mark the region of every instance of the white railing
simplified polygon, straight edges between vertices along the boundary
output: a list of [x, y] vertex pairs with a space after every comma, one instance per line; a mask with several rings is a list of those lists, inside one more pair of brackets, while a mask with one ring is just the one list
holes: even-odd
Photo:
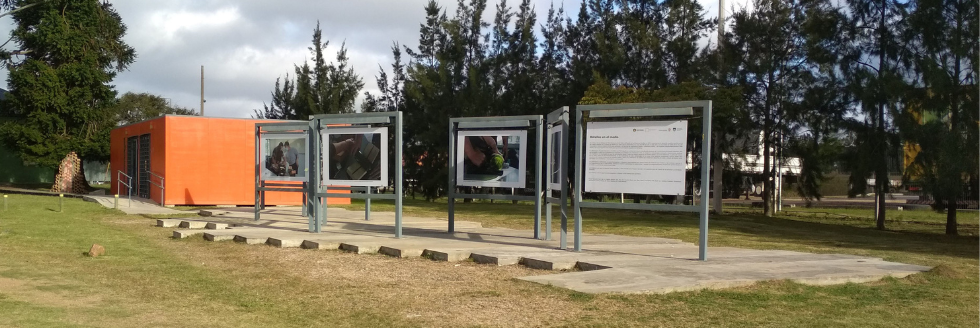
[[[165, 183], [165, 179], [161, 176], [150, 171], [145, 172], [151, 177], [148, 179], [149, 183], [159, 188], [160, 188], [160, 205], [164, 207]], [[160, 184], [158, 184], [153, 181], [153, 177], [160, 179]]]
[[[120, 184], [127, 186], [128, 190], [129, 205], [131, 208], [132, 177], [124, 173], [120, 170], [117, 170], [117, 196], [120, 191]], [[127, 178], [127, 182], [123, 182], [121, 175]]]

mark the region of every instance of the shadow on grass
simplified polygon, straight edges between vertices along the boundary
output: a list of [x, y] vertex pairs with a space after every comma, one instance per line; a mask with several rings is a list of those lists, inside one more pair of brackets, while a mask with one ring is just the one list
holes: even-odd
[[[822, 219], [767, 217], [760, 214], [738, 213], [711, 216], [709, 242], [713, 246], [732, 246], [762, 248], [785, 248], [787, 244], [813, 248], [843, 248], [864, 250], [897, 251], [975, 259], [980, 255], [977, 236], [951, 236], [942, 234], [904, 230], [878, 230], [870, 226], [864, 227], [832, 222], [816, 222]], [[696, 214], [626, 210], [583, 209], [583, 232], [671, 238], [678, 238], [695, 243], [698, 231], [698, 220]], [[490, 203], [482, 202], [466, 203], [458, 202], [455, 207], [457, 220], [476, 221], [511, 227], [523, 226], [526, 221], [526, 229], [532, 229], [534, 208], [532, 204]], [[406, 215], [435, 215], [447, 212], [447, 204], [443, 202], [429, 202], [418, 200], [406, 200], [404, 204]], [[392, 211], [391, 202], [373, 201], [371, 211]], [[553, 212], [553, 228], [560, 224], [557, 206]], [[569, 226], [573, 225], [573, 219], [569, 208]], [[728, 235], [759, 237], [744, 239]], [[583, 239], [584, 244], [588, 245], [588, 239]], [[658, 235], [658, 230], [666, 232]]]

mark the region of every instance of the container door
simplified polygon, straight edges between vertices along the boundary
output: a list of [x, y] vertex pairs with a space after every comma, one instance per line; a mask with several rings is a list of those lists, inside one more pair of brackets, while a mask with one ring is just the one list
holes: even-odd
[[150, 198], [150, 176], [148, 172], [150, 172], [150, 134], [144, 134], [139, 137], [139, 149], [138, 153], [139, 171], [139, 176], [138, 193], [139, 197], [146, 198]]
[[[132, 181], [128, 181], [123, 175], [118, 178], [122, 179], [122, 183], [133, 183], [137, 182], [137, 173], [138, 137], [134, 136], [127, 139], [126, 146], [126, 174], [132, 177]], [[120, 184], [119, 185], [122, 190], [117, 191], [121, 195], [129, 195], [131, 190], [124, 185]], [[135, 194], [135, 188], [131, 191]]]

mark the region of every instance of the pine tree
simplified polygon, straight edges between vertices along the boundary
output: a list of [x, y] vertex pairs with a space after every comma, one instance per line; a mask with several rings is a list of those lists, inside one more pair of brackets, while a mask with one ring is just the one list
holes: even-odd
[[[978, 176], [978, 151], [976, 142], [978, 138], [978, 99], [977, 95], [978, 67], [978, 3], [972, 0], [924, 0], [918, 2], [908, 17], [909, 29], [903, 40], [909, 51], [908, 55], [914, 68], [915, 88], [908, 93], [912, 105], [905, 110], [896, 114], [903, 137], [917, 149], [911, 168], [905, 175], [917, 177], [936, 202], [938, 208], [947, 210], [946, 234], [957, 235], [957, 201], [964, 198], [966, 191], [964, 187], [967, 183], [975, 184]], [[971, 186], [973, 194], [976, 198], [976, 188]]]
[[733, 15], [732, 32], [724, 47], [726, 54], [725, 58], [734, 62], [737, 67], [736, 79], [743, 92], [747, 111], [752, 119], [756, 122], [755, 129], [762, 132], [761, 142], [763, 167], [762, 174], [765, 185], [763, 191], [764, 213], [769, 217], [773, 213], [775, 181], [775, 172], [774, 161], [777, 149], [781, 149], [781, 136], [787, 132], [788, 122], [787, 111], [798, 95], [799, 89], [794, 87], [805, 70], [801, 64], [805, 60], [799, 28], [801, 21], [799, 4], [795, 2], [787, 2], [776, 0], [756, 0], [753, 4], [754, 10], [750, 12], [744, 9]]
[[0, 127], [0, 133], [10, 148], [19, 151], [23, 159], [47, 166], [54, 166], [69, 153], [74, 151], [85, 160], [107, 160], [109, 156], [109, 133], [116, 125], [114, 110], [116, 92], [110, 83], [118, 72], [129, 66], [136, 59], [135, 51], [122, 40], [127, 28], [111, 4], [95, 0], [48, 0], [17, 2], [22, 8], [33, 5], [12, 15], [17, 27], [10, 34], [20, 49], [11, 52], [8, 81], [10, 92], [4, 106], [8, 111], [7, 115], [18, 119]]

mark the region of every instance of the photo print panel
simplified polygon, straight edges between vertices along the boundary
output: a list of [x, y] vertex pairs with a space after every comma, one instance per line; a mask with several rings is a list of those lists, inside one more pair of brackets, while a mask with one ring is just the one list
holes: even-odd
[[625, 121], [623, 122], [593, 122], [588, 125], [586, 134], [585, 175], [585, 192], [592, 192], [667, 195], [684, 195], [687, 149], [687, 121]]
[[324, 166], [321, 185], [349, 186], [365, 186], [384, 187], [388, 185], [388, 129], [384, 127], [370, 127], [366, 128], [354, 127], [344, 127], [340, 128], [327, 128], [322, 135], [322, 152]]
[[271, 181], [307, 181], [308, 167], [307, 169], [308, 137], [304, 134], [263, 134], [260, 139], [260, 158], [261, 176], [262, 180]]
[[456, 185], [461, 186], [492, 187], [525, 188], [527, 130], [494, 130], [492, 131], [459, 131], [457, 136], [456, 159]]
[[548, 172], [551, 176], [551, 183], [549, 187], [553, 190], [561, 190], [561, 183], [565, 178], [566, 175], [561, 172], [561, 155], [564, 150], [562, 147], [562, 125], [556, 125], [549, 128], [548, 131]]

